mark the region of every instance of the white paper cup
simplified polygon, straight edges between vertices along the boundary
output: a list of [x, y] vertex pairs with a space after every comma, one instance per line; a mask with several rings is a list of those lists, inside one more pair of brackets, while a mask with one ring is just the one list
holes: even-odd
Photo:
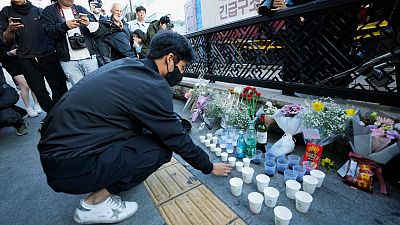
[[243, 161], [244, 167], [249, 167], [250, 165], [250, 160], [251, 162], [250, 158], [244, 158]]
[[289, 199], [294, 199], [296, 198], [295, 195], [300, 189], [301, 188], [301, 184], [298, 182], [294, 180], [288, 180], [285, 182], [286, 186], [286, 194]]
[[210, 139], [208, 140], [212, 139], [213, 135], [212, 133], [207, 133], [206, 137], [208, 138], [206, 139]]
[[204, 143], [206, 137], [203, 135], [201, 136], [199, 136], [200, 143]]
[[216, 144], [211, 143], [209, 146], [211, 151], [214, 152], [216, 147]]
[[204, 143], [206, 147], [210, 147], [210, 140], [208, 139], [207, 138], [204, 142]]
[[263, 193], [264, 189], [267, 187], [268, 187], [270, 180], [269, 176], [262, 174], [260, 174], [256, 176], [257, 185], [258, 191]]
[[253, 175], [254, 173], [254, 169], [250, 167], [243, 167], [242, 170], [242, 178], [244, 182], [248, 184], [252, 182]]
[[233, 179], [232, 177], [229, 181], [231, 189], [231, 193], [235, 196], [240, 196], [242, 191], [243, 181], [241, 178], [235, 177]]
[[213, 144], [217, 144], [218, 142], [218, 137], [213, 137], [212, 136], [211, 141]]
[[218, 147], [216, 147], [215, 150], [215, 155], [217, 156], [221, 156], [221, 153], [222, 149]]
[[275, 225], [287, 225], [289, 224], [292, 217], [292, 212], [287, 207], [281, 206], [276, 206], [274, 209], [275, 221]]
[[228, 153], [224, 152], [221, 153], [221, 158], [223, 162], [226, 162], [228, 159]]
[[318, 179], [310, 175], [305, 175], [303, 178], [303, 191], [304, 191], [310, 194], [313, 194], [316, 188], [318, 183]]
[[323, 181], [325, 177], [325, 173], [319, 170], [311, 170], [310, 173], [310, 175], [316, 178], [317, 178], [318, 181], [317, 188], [320, 188], [322, 185]]
[[234, 153], [233, 152], [233, 148], [229, 149], [227, 149], [227, 153], [230, 154]]
[[312, 201], [313, 201], [313, 197], [308, 193], [303, 191], [298, 191], [295, 196], [296, 196], [296, 208], [299, 212], [306, 213], [308, 212], [310, 206]]
[[236, 169], [238, 172], [242, 172], [243, 166], [243, 162], [236, 162], [235, 165], [236, 165]]
[[261, 212], [262, 204], [264, 200], [264, 199], [263, 195], [257, 192], [251, 192], [250, 194], [249, 192], [248, 199], [249, 201], [250, 211], [256, 214], [260, 213]]
[[233, 167], [234, 167], [236, 162], [236, 158], [234, 157], [229, 157], [228, 160], [229, 164]]
[[277, 200], [279, 196], [279, 192], [276, 188], [272, 187], [265, 187], [263, 191], [265, 199], [265, 204], [269, 207], [275, 207]]

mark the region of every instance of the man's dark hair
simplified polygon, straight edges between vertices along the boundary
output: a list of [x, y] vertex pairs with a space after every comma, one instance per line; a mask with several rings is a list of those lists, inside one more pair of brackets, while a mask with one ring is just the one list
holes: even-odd
[[138, 6], [136, 9], [136, 13], [138, 13], [140, 11], [144, 11], [146, 14], [146, 8], [142, 6]]
[[167, 30], [160, 30], [152, 39], [150, 43], [150, 47], [148, 52], [147, 57], [154, 60], [159, 59], [170, 53], [174, 54], [176, 63], [182, 60], [189, 62], [193, 61], [195, 57], [195, 54], [192, 47], [190, 43], [186, 38], [179, 34], [175, 32]]

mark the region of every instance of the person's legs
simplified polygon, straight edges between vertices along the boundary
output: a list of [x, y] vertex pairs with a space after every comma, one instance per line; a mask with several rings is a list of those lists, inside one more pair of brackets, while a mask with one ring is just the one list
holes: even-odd
[[0, 110], [0, 127], [11, 127], [11, 126], [16, 128], [16, 134], [20, 136], [27, 134], [28, 132], [27, 124], [24, 117], [26, 116], [27, 112], [23, 109], [17, 106], [14, 106]]
[[20, 58], [20, 65], [26, 81], [32, 92], [35, 94], [40, 105], [43, 109], [44, 111], [49, 112], [53, 106], [53, 102], [46, 88], [43, 72], [40, 70], [39, 65], [35, 58], [23, 59], [25, 58]]
[[39, 58], [39, 65], [45, 77], [52, 92], [52, 97], [54, 106], [67, 90], [66, 77], [60, 63], [58, 56], [54, 54], [49, 56]]
[[85, 75], [87, 75], [98, 68], [98, 63], [96, 57], [93, 57], [89, 59], [80, 60], [80, 64], [83, 70]]
[[38, 116], [38, 113], [30, 106], [29, 97], [29, 91], [30, 89], [26, 81], [24, 76], [22, 74], [13, 77], [14, 81], [14, 82], [18, 84], [20, 89], [20, 94], [23, 101], [29, 117], [34, 117]]
[[[84, 223], [117, 222], [132, 216], [137, 209], [137, 203], [123, 201], [115, 195], [122, 191], [128, 190], [144, 181], [150, 175], [165, 163], [169, 162], [173, 153], [164, 146], [152, 135], [144, 135], [142, 136], [134, 137], [124, 142], [115, 143], [97, 156], [86, 156], [79, 159], [60, 161], [42, 161], [43, 167], [48, 179], [49, 184], [56, 192], [64, 192], [74, 194], [93, 193], [80, 203], [76, 209], [74, 218], [77, 223]], [[118, 218], [106, 216], [108, 212], [118, 210], [122, 212]]]
[[78, 61], [60, 61], [61, 66], [67, 78], [68, 78], [72, 85], [75, 85], [84, 75], [84, 71], [80, 68], [79, 63]]

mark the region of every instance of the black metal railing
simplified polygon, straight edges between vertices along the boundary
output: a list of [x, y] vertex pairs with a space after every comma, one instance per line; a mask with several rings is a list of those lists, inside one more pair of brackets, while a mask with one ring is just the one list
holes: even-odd
[[399, 17], [400, 7], [395, 5], [398, 0], [387, 1], [371, 0], [367, 1], [353, 0], [328, 0], [313, 2], [285, 9], [268, 16], [258, 16], [186, 35], [193, 46], [197, 56], [197, 60], [186, 67], [186, 76], [196, 78], [201, 75], [210, 80], [258, 86], [282, 90], [287, 93], [297, 92], [301, 93], [335, 97], [381, 103], [387, 105], [400, 106], [400, 21]]

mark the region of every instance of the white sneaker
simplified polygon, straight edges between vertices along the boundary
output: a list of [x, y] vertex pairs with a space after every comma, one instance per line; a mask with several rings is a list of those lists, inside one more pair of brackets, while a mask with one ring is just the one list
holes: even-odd
[[138, 207], [137, 203], [135, 202], [122, 201], [120, 197], [115, 195], [112, 195], [103, 202], [96, 205], [89, 205], [85, 203], [83, 199], [80, 202], [75, 211], [74, 220], [79, 224], [85, 224], [108, 223], [117, 223], [122, 221], [130, 217], [137, 211]]
[[42, 112], [42, 110], [39, 104], [35, 104], [35, 107], [34, 105], [33, 110], [39, 114], [43, 113]]
[[38, 113], [31, 107], [30, 107], [26, 109], [29, 117], [37, 117], [38, 115]]

